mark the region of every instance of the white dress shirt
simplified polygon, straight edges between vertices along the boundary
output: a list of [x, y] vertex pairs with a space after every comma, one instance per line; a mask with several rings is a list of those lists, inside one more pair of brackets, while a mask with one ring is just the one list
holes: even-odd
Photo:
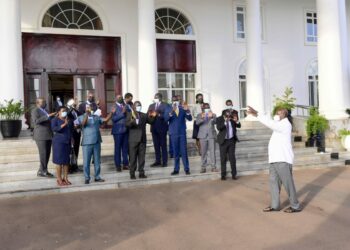
[[275, 121], [271, 119], [269, 115], [258, 115], [258, 120], [266, 126], [273, 130], [269, 143], [268, 147], [269, 163], [284, 162], [291, 164], [293, 164], [294, 156], [291, 139], [292, 139], [292, 125], [286, 117], [280, 121]]

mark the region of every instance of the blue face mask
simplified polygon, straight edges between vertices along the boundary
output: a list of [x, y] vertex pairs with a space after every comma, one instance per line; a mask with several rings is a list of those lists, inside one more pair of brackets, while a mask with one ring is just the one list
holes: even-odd
[[67, 117], [67, 112], [65, 111], [61, 113], [61, 117], [63, 118]]

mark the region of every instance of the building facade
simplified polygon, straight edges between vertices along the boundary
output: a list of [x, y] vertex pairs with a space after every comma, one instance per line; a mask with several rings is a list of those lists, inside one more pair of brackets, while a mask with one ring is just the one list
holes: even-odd
[[147, 107], [152, 101], [154, 93], [160, 90], [168, 100], [175, 94], [181, 94], [190, 105], [194, 103], [196, 93], [203, 93], [216, 112], [223, 109], [225, 99], [232, 99], [237, 108], [244, 109], [247, 104], [267, 112], [272, 109], [273, 95], [281, 95], [287, 86], [292, 86], [299, 105], [320, 106], [320, 111], [330, 119], [346, 118], [345, 109], [350, 107], [349, 60], [349, 21], [350, 1], [340, 0], [173, 0], [35, 0], [1, 0], [0, 5], [0, 31], [3, 36], [0, 42], [1, 65], [0, 100], [13, 98], [23, 100], [28, 108], [33, 105], [36, 97], [43, 96], [52, 102], [57, 95], [65, 100], [76, 96], [80, 102], [85, 100], [87, 91], [94, 91], [101, 104], [104, 113], [108, 112], [116, 94], [130, 92]]

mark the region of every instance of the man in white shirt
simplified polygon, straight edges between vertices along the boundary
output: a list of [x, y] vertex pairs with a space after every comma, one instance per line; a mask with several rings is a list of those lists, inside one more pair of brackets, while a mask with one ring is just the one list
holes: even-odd
[[297, 197], [292, 172], [292, 166], [294, 157], [291, 140], [292, 138], [292, 125], [288, 118], [288, 111], [283, 108], [278, 109], [273, 120], [267, 115], [261, 115], [249, 105], [247, 113], [258, 118], [261, 123], [273, 130], [273, 132], [269, 142], [268, 151], [270, 167], [269, 166], [271, 201], [271, 205], [263, 210], [265, 212], [280, 211], [280, 193], [281, 185], [282, 183], [288, 195], [291, 206], [284, 210], [285, 212], [289, 213], [300, 212], [301, 210]]

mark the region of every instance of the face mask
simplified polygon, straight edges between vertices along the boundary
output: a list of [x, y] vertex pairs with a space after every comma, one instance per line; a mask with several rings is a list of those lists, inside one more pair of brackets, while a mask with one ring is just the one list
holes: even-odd
[[154, 103], [159, 103], [159, 99], [155, 98], [157, 99], [154, 99]]
[[91, 115], [92, 117], [94, 115], [94, 111], [92, 109], [90, 113]]
[[281, 120], [279, 115], [275, 115], [273, 118], [274, 121], [280, 121]]
[[61, 113], [61, 117], [64, 118], [67, 116], [67, 112], [65, 111]]
[[43, 109], [45, 109], [47, 106], [46, 102], [45, 104], [42, 104], [41, 107]]
[[179, 106], [179, 101], [175, 101], [174, 100], [173, 105], [178, 106]]
[[232, 104], [231, 106], [226, 106], [226, 109], [233, 109], [233, 108]]
[[136, 106], [136, 110], [137, 112], [141, 112], [142, 108], [142, 106]]
[[204, 109], [205, 114], [206, 113], [209, 113], [210, 111], [210, 109]]
[[121, 99], [123, 98], [119, 99], [118, 98], [117, 103], [122, 104], [123, 103], [123, 99]]

